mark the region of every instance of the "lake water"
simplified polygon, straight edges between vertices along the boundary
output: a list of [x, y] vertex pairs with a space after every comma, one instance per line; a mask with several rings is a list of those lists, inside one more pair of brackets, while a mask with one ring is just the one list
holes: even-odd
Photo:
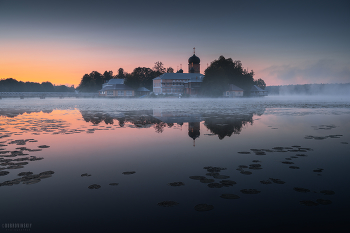
[[334, 232], [348, 228], [350, 188], [349, 184], [350, 148], [350, 97], [300, 97], [271, 97], [255, 99], [45, 99], [0, 99], [0, 158], [1, 230], [5, 232], [18, 231], [43, 232], [212, 232], [216, 231], [245, 232]]

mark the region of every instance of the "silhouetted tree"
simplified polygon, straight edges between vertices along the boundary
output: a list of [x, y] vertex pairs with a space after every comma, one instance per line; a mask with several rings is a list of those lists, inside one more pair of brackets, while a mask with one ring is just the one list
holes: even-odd
[[245, 90], [245, 96], [254, 84], [254, 80], [253, 77], [254, 73], [253, 71], [249, 72], [243, 69], [241, 61], [234, 61], [230, 58], [226, 59], [221, 55], [218, 60], [214, 60], [211, 64], [205, 71], [205, 76], [203, 81], [202, 90], [202, 94], [215, 97], [222, 96], [223, 92], [225, 91], [229, 84], [233, 84]]
[[123, 68], [119, 68], [118, 70], [118, 74], [116, 76], [117, 79], [125, 79], [126, 77], [124, 73], [124, 69]]
[[172, 67], [168, 67], [167, 69], [167, 73], [174, 73], [174, 69]]
[[125, 84], [133, 88], [145, 87], [150, 90], [152, 90], [153, 84], [153, 78], [157, 77], [156, 74], [156, 72], [149, 68], [145, 67], [137, 67], [139, 68], [135, 68], [131, 74], [126, 77]]
[[165, 73], [166, 71], [166, 69], [164, 67], [162, 62], [158, 61], [156, 61], [154, 66], [153, 69], [157, 74], [157, 76], [158, 76]]
[[114, 78], [113, 71], [105, 71], [103, 75], [104, 76], [104, 80], [105, 82], [113, 78]]
[[265, 81], [259, 78], [259, 79], [254, 81], [254, 85], [255, 85], [259, 87], [264, 90], [265, 90], [266, 86], [266, 85]]

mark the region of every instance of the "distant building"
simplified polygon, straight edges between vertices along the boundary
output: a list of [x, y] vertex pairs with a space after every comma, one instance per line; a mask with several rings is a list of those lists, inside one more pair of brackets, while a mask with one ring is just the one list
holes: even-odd
[[148, 89], [144, 87], [141, 87], [136, 90], [137, 95], [143, 96], [144, 95], [148, 95], [150, 93], [150, 89], [149, 91]]
[[251, 88], [250, 92], [250, 96], [256, 97], [263, 96], [267, 96], [268, 94], [268, 92], [255, 85]]
[[176, 73], [166, 73], [154, 79], [153, 80], [153, 91], [156, 95], [161, 94], [182, 94], [197, 95], [203, 81], [204, 75], [200, 74], [200, 59], [194, 54], [188, 60], [188, 73], [183, 73], [183, 70], [181, 69]]
[[134, 89], [129, 87], [124, 84], [124, 79], [110, 79], [108, 82], [102, 85], [102, 89], [99, 92], [99, 96], [112, 97], [130, 97], [135, 95]]
[[244, 90], [232, 84], [229, 84], [227, 90], [223, 92], [223, 96], [225, 97], [229, 97], [233, 98], [238, 97], [243, 97], [243, 94]]

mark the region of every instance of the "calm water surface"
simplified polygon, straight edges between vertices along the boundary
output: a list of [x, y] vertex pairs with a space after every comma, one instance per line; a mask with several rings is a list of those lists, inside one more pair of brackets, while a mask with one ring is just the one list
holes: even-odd
[[[228, 230], [232, 232], [333, 232], [346, 229], [349, 215], [350, 115], [350, 98], [310, 98], [267, 97], [260, 99], [140, 99], [4, 99], [0, 100], [0, 180], [1, 208], [0, 219], [3, 231], [58, 232], [208, 232]], [[31, 223], [30, 228], [17, 229], [11, 223]], [[207, 204], [208, 210], [200, 211], [198, 204]], [[94, 183], [99, 189], [90, 189]]]

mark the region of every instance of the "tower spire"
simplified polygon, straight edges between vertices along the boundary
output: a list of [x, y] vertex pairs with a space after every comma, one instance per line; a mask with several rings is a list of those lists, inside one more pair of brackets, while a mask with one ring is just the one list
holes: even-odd
[[195, 54], [195, 46], [193, 49], [193, 54]]

